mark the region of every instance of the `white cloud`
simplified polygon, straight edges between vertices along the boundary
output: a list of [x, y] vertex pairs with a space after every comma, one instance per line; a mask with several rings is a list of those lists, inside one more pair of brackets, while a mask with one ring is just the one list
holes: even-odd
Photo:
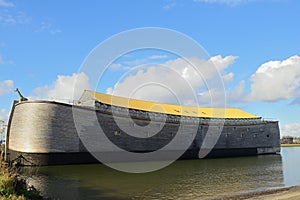
[[[217, 107], [222, 107], [225, 105], [223, 101], [224, 101], [223, 95], [225, 94], [226, 96], [226, 106], [236, 103], [242, 102], [241, 101], [245, 95], [244, 89], [245, 87], [245, 81], [240, 81], [238, 85], [237, 85], [232, 89], [225, 90], [225, 88], [223, 91], [219, 89], [213, 88], [204, 92], [199, 93], [198, 95], [199, 105], [202, 105], [208, 107], [212, 106]], [[210, 104], [212, 98], [213, 96], [214, 100], [213, 105]]]
[[[205, 86], [205, 82], [210, 80], [218, 76], [218, 71], [222, 74], [227, 67], [234, 62], [237, 57], [233, 56], [229, 56], [223, 57], [219, 55], [210, 58], [209, 60], [201, 60], [197, 58], [182, 59], [182, 58], [168, 61], [160, 65], [147, 66], [147, 68], [137, 68], [134, 72], [127, 76], [112, 88], [107, 88], [107, 93], [127, 97], [152, 101], [157, 101], [167, 103], [173, 103], [177, 104], [179, 103], [187, 105], [190, 104], [196, 104], [193, 97], [197, 96], [198, 91]], [[231, 73], [225, 75], [226, 79], [231, 79], [234, 75]], [[178, 102], [176, 98], [179, 98], [182, 102]]]
[[288, 124], [284, 125], [282, 129], [281, 130], [281, 136], [287, 136], [300, 137], [300, 123], [290, 123], [292, 124]]
[[113, 63], [109, 65], [109, 69], [113, 70], [117, 70], [125, 68], [124, 67], [122, 64], [118, 63]]
[[0, 0], [0, 7], [12, 7], [15, 5], [11, 2], [7, 2], [4, 0]]
[[162, 7], [167, 10], [172, 8], [176, 6], [176, 4], [177, 4], [175, 0], [168, 0], [164, 3], [166, 4]]
[[241, 81], [240, 81], [238, 85], [237, 84], [233, 90], [228, 90], [226, 94], [227, 96], [227, 101], [229, 105], [234, 103], [238, 103], [242, 101], [240, 100], [244, 98], [246, 94], [244, 90], [245, 86], [245, 81], [243, 80]]
[[12, 92], [13, 90], [14, 82], [11, 80], [5, 80], [1, 82], [0, 83], [0, 96], [4, 95], [9, 92]]
[[7, 125], [8, 122], [9, 112], [5, 109], [0, 109], [0, 120], [3, 120]]
[[210, 3], [214, 3], [225, 4], [231, 6], [235, 6], [243, 3], [247, 3], [254, 0], [194, 0], [194, 2]]
[[[127, 70], [133, 67], [141, 65], [152, 65], [157, 63], [156, 59], [157, 60], [159, 60], [168, 58], [168, 56], [166, 55], [152, 55], [147, 57], [131, 60], [129, 60], [123, 61], [119, 63], [113, 63], [108, 66], [110, 70]], [[130, 54], [127, 54], [122, 56], [124, 58], [126, 57], [131, 58]]]
[[13, 12], [9, 10], [4, 10], [4, 11], [0, 13], [0, 23], [6, 25], [24, 24], [26, 24], [30, 23], [31, 18], [27, 16], [27, 14], [23, 12]]
[[48, 22], [42, 22], [39, 27], [39, 28], [36, 29], [35, 32], [48, 32], [52, 34], [57, 34], [62, 32], [61, 29], [54, 27], [54, 25], [52, 23]]
[[[77, 74], [75, 73], [70, 76], [67, 76], [59, 75], [54, 83], [50, 86], [46, 85], [42, 87], [36, 88], [34, 91], [34, 96], [28, 97], [31, 99], [41, 99], [54, 100], [64, 102], [69, 102], [73, 100], [78, 100], [82, 94], [85, 89], [89, 89], [90, 87], [89, 83], [89, 79], [87, 75], [83, 73], [82, 73]], [[76, 83], [76, 90], [74, 90], [75, 85]]]
[[0, 55], [0, 64], [4, 63], [3, 62], [3, 59]]
[[54, 30], [53, 28], [50, 32], [51, 34], [55, 34], [62, 33], [61, 29], [55, 28]]
[[299, 94], [300, 70], [300, 57], [296, 55], [281, 61], [273, 61], [267, 62], [260, 66], [255, 73], [251, 77], [252, 84], [251, 85], [251, 90], [250, 94], [246, 97], [245, 101], [279, 101], [277, 100], [296, 98]]
[[223, 75], [223, 80], [225, 84], [231, 82], [233, 80], [234, 76], [234, 75], [231, 71], [230, 73]]
[[153, 55], [151, 56], [147, 57], [150, 59], [163, 59], [169, 57], [166, 55]]
[[148, 63], [148, 59], [146, 58], [142, 58], [144, 59], [137, 59], [129, 61], [125, 61], [122, 63], [128, 66], [133, 66], [142, 65]]

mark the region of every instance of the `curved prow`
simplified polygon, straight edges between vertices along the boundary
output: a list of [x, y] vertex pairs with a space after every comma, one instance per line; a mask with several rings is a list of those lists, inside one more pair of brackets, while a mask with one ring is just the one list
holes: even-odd
[[15, 90], [15, 92], [17, 92], [19, 96], [20, 101], [19, 99], [20, 102], [25, 101], [29, 100], [28, 99], [24, 97], [21, 93], [17, 87]]

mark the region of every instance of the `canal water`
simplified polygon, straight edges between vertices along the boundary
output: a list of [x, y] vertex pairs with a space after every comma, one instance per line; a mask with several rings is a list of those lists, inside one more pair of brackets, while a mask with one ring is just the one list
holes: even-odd
[[56, 199], [113, 199], [117, 200], [130, 199], [208, 199], [225, 196], [280, 187], [289, 186], [300, 184], [300, 147], [284, 147], [281, 151], [281, 155], [273, 155], [246, 157], [192, 160], [177, 161], [165, 168], [155, 172], [140, 174], [131, 174], [117, 171], [100, 164], [34, 167], [27, 167], [22, 169], [22, 172], [26, 177], [31, 185], [32, 184], [42, 192], [46, 196]]

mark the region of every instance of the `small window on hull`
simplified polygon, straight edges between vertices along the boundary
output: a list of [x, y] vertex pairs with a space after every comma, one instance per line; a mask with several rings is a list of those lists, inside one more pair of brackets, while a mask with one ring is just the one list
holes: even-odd
[[118, 136], [121, 135], [121, 132], [117, 130], [115, 132], [114, 130], [114, 135]]

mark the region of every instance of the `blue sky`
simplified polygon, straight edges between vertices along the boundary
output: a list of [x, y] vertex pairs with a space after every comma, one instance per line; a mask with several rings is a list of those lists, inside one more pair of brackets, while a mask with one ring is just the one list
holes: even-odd
[[[42, 1], [0, 0], [0, 118], [6, 118], [13, 100], [19, 98], [12, 90], [18, 86], [24, 95], [34, 98], [50, 98], [61, 93], [62, 85], [70, 85], [73, 77], [78, 77], [78, 70], [84, 60], [97, 45], [111, 36], [130, 29], [146, 27], [161, 27], [175, 30], [189, 36], [202, 46], [211, 57], [225, 63], [226, 58], [230, 60], [223, 69], [222, 73], [231, 79], [225, 86], [230, 98], [228, 106], [239, 107], [254, 114], [268, 118], [274, 118], [279, 120], [283, 134], [300, 135], [299, 81], [300, 73], [299, 67], [300, 45], [300, 2], [296, 0], [197, 0], [134, 1]], [[107, 92], [108, 88], [113, 89], [115, 84], [126, 70], [126, 66], [131, 67], [149, 62], [153, 65], [175, 60], [176, 56], [164, 52], [154, 51], [138, 53], [133, 53], [114, 62], [122, 67], [115, 69], [111, 68], [107, 71], [102, 84], [99, 88], [100, 92]], [[156, 55], [162, 56], [155, 59], [145, 59]], [[88, 83], [83, 83], [83, 87], [88, 87]]]

